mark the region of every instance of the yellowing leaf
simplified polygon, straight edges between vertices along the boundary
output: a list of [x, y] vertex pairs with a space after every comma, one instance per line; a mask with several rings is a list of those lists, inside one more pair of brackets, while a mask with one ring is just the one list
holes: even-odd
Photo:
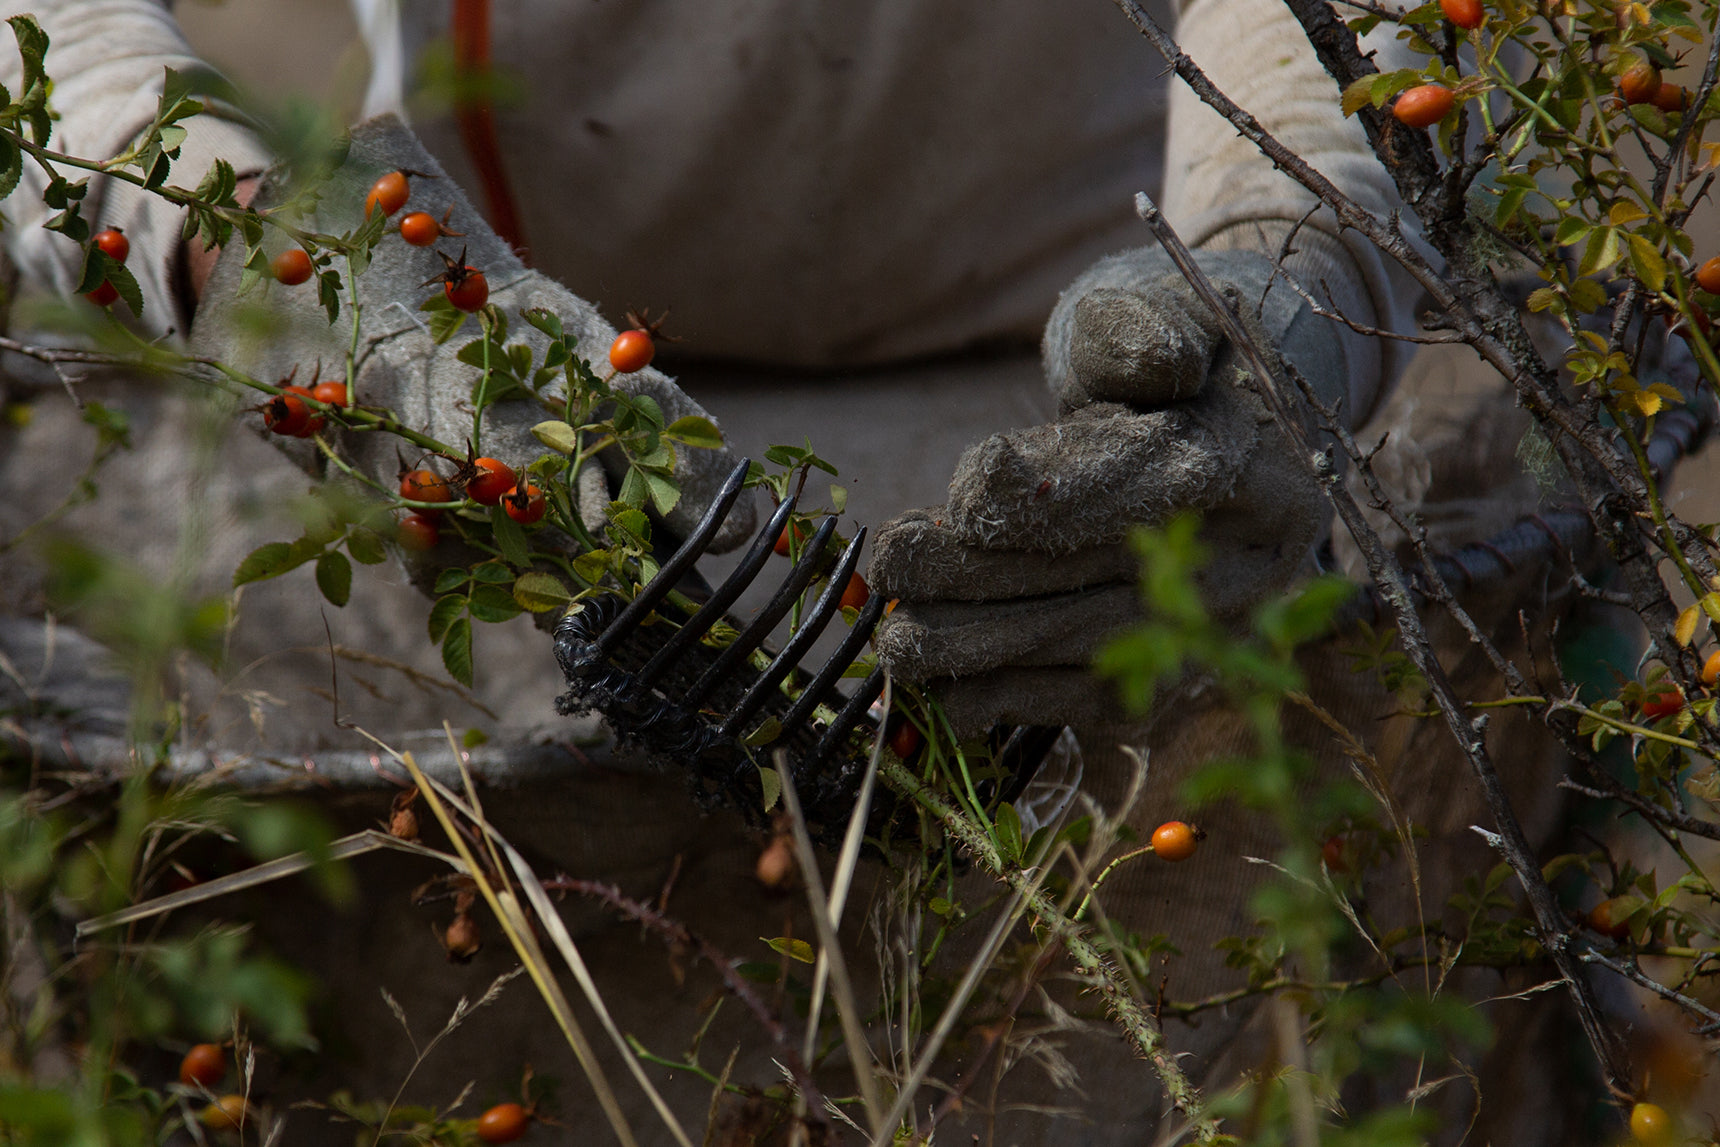
[[1649, 390], [1639, 390], [1630, 395], [1631, 400], [1641, 414], [1646, 417], [1651, 417], [1660, 411], [1663, 404], [1661, 397]]
[[803, 940], [784, 937], [772, 938], [761, 937], [776, 953], [786, 955], [793, 959], [806, 964], [814, 964], [814, 953], [810, 944]]
[[1647, 212], [1634, 203], [1628, 200], [1619, 200], [1613, 204], [1608, 213], [1609, 222], [1615, 226], [1622, 226], [1647, 217]]
[[1701, 615], [1700, 606], [1693, 604], [1680, 613], [1676, 622], [1674, 635], [1678, 646], [1687, 647], [1693, 639], [1698, 621]]
[[1341, 96], [1341, 110], [1345, 117], [1352, 116], [1371, 102], [1371, 91], [1373, 76], [1369, 75], [1355, 81], [1346, 88]]

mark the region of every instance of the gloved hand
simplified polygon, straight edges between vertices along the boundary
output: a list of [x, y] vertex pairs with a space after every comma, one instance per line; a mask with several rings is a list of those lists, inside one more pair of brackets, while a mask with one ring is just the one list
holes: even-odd
[[[480, 371], [456, 359], [457, 350], [479, 333], [473, 321], [442, 346], [434, 342], [419, 304], [440, 290], [425, 282], [445, 270], [437, 249], [456, 256], [463, 246], [467, 263], [486, 274], [491, 300], [508, 315], [508, 343], [526, 339], [541, 363], [545, 338], [518, 316], [536, 306], [551, 309], [600, 373], [616, 331], [587, 303], [553, 280], [527, 268], [489, 227], [410, 131], [391, 115], [355, 127], [349, 154], [324, 191], [309, 228], [337, 234], [362, 223], [366, 190], [380, 174], [397, 170], [413, 171], [408, 211], [426, 211], [462, 234], [426, 248], [410, 246], [397, 235], [386, 235], [356, 283], [361, 310], [354, 401], [392, 409], [406, 426], [462, 450], [472, 434], [472, 388]], [[224, 250], [204, 290], [192, 331], [193, 351], [228, 362], [265, 381], [278, 382], [296, 367], [298, 383], [307, 385], [320, 358], [323, 378], [339, 378], [351, 332], [351, 309], [344, 297], [341, 320], [331, 327], [318, 300], [315, 281], [291, 288], [274, 283], [239, 296], [244, 249], [236, 242]], [[670, 530], [684, 536], [705, 510], [737, 461], [730, 451], [676, 447], [675, 475], [682, 496], [664, 520]], [[519, 468], [545, 452], [530, 428], [554, 416], [533, 400], [496, 402], [485, 410], [479, 452]], [[344, 434], [340, 447], [360, 470], [392, 487], [400, 452], [415, 463], [417, 452], [389, 434]], [[687, 415], [710, 416], [662, 373], [649, 368], [610, 380], [614, 389], [655, 399], [668, 423]], [[582, 519], [599, 526], [610, 497], [603, 475], [590, 468], [576, 484]], [[721, 552], [748, 538], [755, 525], [752, 500], [745, 496], [733, 509], [710, 549]], [[320, 473], [323, 461], [311, 441], [272, 437], [306, 469]], [[260, 337], [254, 311], [260, 301], [269, 304], [271, 324]], [[267, 207], [271, 188], [265, 183], [256, 202]], [[605, 467], [625, 461], [603, 457]]]
[[[1205, 513], [1201, 536], [1211, 557], [1198, 582], [1213, 615], [1233, 619], [1288, 584], [1324, 521], [1319, 488], [1259, 399], [1239, 381], [1248, 366], [1165, 255], [1155, 249], [1126, 252], [1095, 264], [1064, 293], [1048, 324], [1043, 345], [1046, 370], [1061, 405], [1057, 422], [997, 435], [967, 450], [958, 463], [946, 506], [910, 512], [879, 528], [868, 577], [875, 591], [901, 600], [876, 634], [879, 656], [896, 675], [933, 684], [958, 732], [972, 734], [1000, 722], [1049, 725], [1106, 723], [1121, 716], [1111, 692], [1085, 669], [1104, 639], [1140, 614], [1135, 560], [1124, 538], [1133, 525], [1156, 525], [1187, 509]], [[1329, 320], [1318, 317], [1280, 280], [1267, 290], [1273, 264], [1252, 251], [1201, 252], [1206, 274], [1233, 298], [1262, 347], [1284, 354], [1329, 402], [1348, 389], [1343, 347]]]

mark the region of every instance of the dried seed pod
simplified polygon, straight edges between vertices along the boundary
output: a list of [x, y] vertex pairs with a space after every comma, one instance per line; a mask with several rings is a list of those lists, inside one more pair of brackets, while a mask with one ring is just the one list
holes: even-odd
[[468, 963], [482, 947], [481, 932], [474, 918], [467, 912], [462, 911], [456, 916], [441, 938], [450, 962]]

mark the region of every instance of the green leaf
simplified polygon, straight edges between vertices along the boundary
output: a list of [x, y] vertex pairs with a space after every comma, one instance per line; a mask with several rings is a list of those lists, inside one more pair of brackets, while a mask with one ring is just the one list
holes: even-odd
[[469, 688], [474, 683], [471, 622], [469, 618], [462, 616], [454, 620], [443, 639], [441, 645], [443, 664], [452, 678]]
[[1343, 91], [1341, 99], [1341, 108], [1343, 116], [1350, 117], [1372, 102], [1372, 84], [1375, 76], [1367, 75], [1353, 82]]
[[781, 722], [775, 716], [765, 717], [763, 722], [743, 739], [743, 744], [753, 748], [769, 744], [780, 736], [782, 732]]
[[773, 769], [758, 766], [762, 796], [762, 810], [769, 813], [775, 806], [780, 797], [782, 790], [782, 783], [781, 776]]
[[505, 622], [520, 614], [523, 610], [508, 590], [498, 585], [484, 584], [477, 587], [472, 593], [469, 607], [472, 618], [489, 623]]
[[529, 571], [518, 578], [513, 587], [513, 598], [522, 608], [535, 613], [548, 612], [571, 604], [574, 599], [559, 579], [550, 574], [540, 571]]
[[420, 305], [419, 309], [430, 316], [429, 326], [433, 341], [439, 345], [447, 342], [457, 333], [468, 317], [467, 313], [454, 308], [443, 292], [437, 292]]
[[1639, 234], [1628, 233], [1627, 238], [1632, 267], [1638, 279], [1651, 291], [1660, 292], [1666, 283], [1667, 267], [1663, 257], [1654, 244]]
[[487, 561], [474, 568], [471, 572], [472, 578], [481, 583], [501, 585], [514, 581], [514, 574], [509, 568], [501, 563], [493, 561]]
[[996, 843], [1001, 857], [1005, 863], [1013, 865], [1021, 862], [1023, 854], [1023, 844], [1022, 827], [1018, 813], [1011, 804], [999, 805], [994, 821]]
[[689, 415], [678, 419], [666, 428], [665, 433], [688, 446], [696, 448], [721, 449], [724, 443], [721, 432], [709, 419], [694, 415]]
[[506, 560], [515, 567], [522, 568], [530, 565], [530, 550], [523, 529], [499, 505], [491, 508], [491, 523], [496, 542]]
[[623, 481], [617, 500], [633, 507], [643, 507], [650, 495], [650, 488], [644, 472], [638, 468], [630, 466]]
[[578, 434], [574, 427], [563, 421], [551, 420], [539, 423], [532, 428], [533, 435], [545, 446], [562, 454], [571, 455], [577, 452], [579, 445]]
[[546, 308], [539, 307], [522, 311], [521, 316], [532, 326], [551, 339], [560, 342], [564, 337], [563, 327], [558, 315]]
[[302, 562], [293, 560], [293, 546], [287, 543], [276, 542], [266, 544], [251, 552], [240, 564], [235, 571], [232, 585], [236, 587], [252, 582], [272, 578], [284, 573]]
[[774, 951], [802, 963], [811, 964], [815, 963], [815, 955], [812, 947], [807, 941], [785, 937], [771, 938], [761, 937]]
[[1578, 275], [1589, 275], [1612, 266], [1621, 256], [1619, 233], [1616, 229], [1609, 227], [1596, 227], [1590, 234], [1578, 267]]
[[434, 604], [428, 618], [428, 629], [429, 637], [432, 642], [441, 642], [456, 619], [467, 610], [468, 600], [464, 595], [450, 595], [439, 598]]
[[437, 577], [432, 593], [439, 595], [448, 594], [462, 587], [471, 579], [471, 575], [462, 568], [455, 567], [442, 570]]
[[1561, 297], [1555, 289], [1550, 287], [1540, 287], [1530, 293], [1527, 302], [1528, 309], [1532, 312], [1541, 312], [1557, 306], [1561, 301]]
[[1596, 312], [1606, 301], [1606, 292], [1604, 286], [1594, 279], [1582, 278], [1573, 281], [1567, 290], [1574, 306], [1582, 313], [1586, 314]]
[[346, 540], [346, 548], [353, 560], [368, 565], [380, 564], [387, 559], [387, 551], [381, 536], [373, 530], [363, 527], [354, 527], [349, 533]]
[[658, 473], [641, 471], [644, 475], [652, 503], [659, 515], [668, 515], [680, 500], [681, 494], [673, 480]]
[[352, 576], [352, 567], [346, 556], [338, 551], [326, 551], [318, 558], [315, 570], [316, 583], [326, 600], [338, 607], [344, 607], [350, 599]]

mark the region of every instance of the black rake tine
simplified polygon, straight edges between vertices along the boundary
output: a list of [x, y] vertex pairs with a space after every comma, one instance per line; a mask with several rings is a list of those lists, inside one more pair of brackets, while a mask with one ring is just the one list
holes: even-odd
[[596, 643], [599, 652], [606, 657], [613, 652], [624, 638], [648, 616], [703, 553], [741, 492], [750, 464], [750, 460], [742, 459], [729, 475], [714, 501], [694, 530], [654, 577], [598, 637]]
[[825, 548], [837, 525], [834, 517], [825, 519], [810, 541], [807, 549], [786, 580], [763, 609], [735, 640], [706, 670], [680, 701], [687, 708], [696, 708], [713, 688], [761, 644], [825, 563]]
[[741, 562], [685, 625], [675, 633], [635, 676], [637, 688], [649, 688], [662, 673], [678, 660], [690, 646], [699, 640], [755, 578], [772, 553], [775, 543], [796, 505], [797, 497], [792, 495], [781, 503], [766, 526], [760, 531]]
[[811, 614], [804, 618], [794, 635], [724, 721], [719, 730], [724, 736], [734, 736], [763, 704], [840, 610], [840, 602], [860, 555], [868, 531], [862, 527], [842, 554]]
[[812, 751], [802, 762], [802, 773], [812, 773], [828, 758], [861, 720], [871, 705], [881, 693], [884, 686], [885, 672], [882, 666], [878, 666], [867, 677], [854, 695], [850, 697]]
[[861, 648], [870, 637], [887, 606], [886, 600], [879, 594], [870, 598], [841, 644], [820, 669], [791, 709], [782, 719], [782, 731], [773, 743], [791, 735], [806, 721], [836, 681], [840, 679], [859, 654]]

